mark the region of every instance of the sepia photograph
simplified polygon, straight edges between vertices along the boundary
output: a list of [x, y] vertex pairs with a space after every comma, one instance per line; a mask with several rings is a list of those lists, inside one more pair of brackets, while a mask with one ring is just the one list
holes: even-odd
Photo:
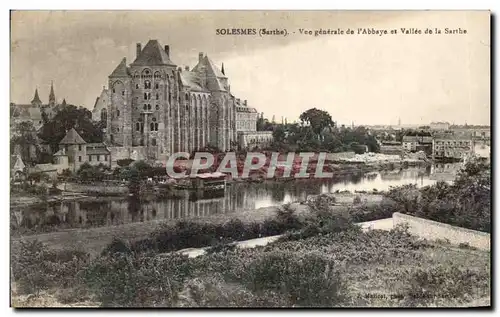
[[491, 207], [492, 12], [485, 10], [426, 11], [238, 10], [155, 10], [147, 11], [51, 10], [10, 10], [10, 189], [10, 307], [15, 308], [223, 308], [492, 308]]

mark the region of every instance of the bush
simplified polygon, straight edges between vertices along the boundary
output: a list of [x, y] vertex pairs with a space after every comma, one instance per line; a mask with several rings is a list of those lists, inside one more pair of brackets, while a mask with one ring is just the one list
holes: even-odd
[[94, 293], [103, 306], [120, 307], [154, 307], [171, 306], [178, 301], [178, 294], [182, 287], [184, 280], [190, 276], [191, 269], [186, 257], [180, 255], [156, 256], [142, 256], [120, 253], [116, 253], [111, 256], [103, 256], [98, 258], [86, 270], [84, 276], [87, 285]]
[[280, 252], [274, 252], [265, 255], [253, 261], [245, 271], [243, 281], [250, 290], [257, 294], [264, 291], [271, 291], [278, 294], [284, 299], [288, 306], [306, 306], [310, 307], [319, 306], [327, 307], [336, 306], [342, 304], [346, 299], [346, 290], [345, 285], [341, 278], [339, 273], [334, 269], [336, 264], [316, 254], [306, 254], [297, 259], [295, 254]]
[[450, 264], [424, 269], [418, 268], [409, 279], [409, 284], [405, 293], [403, 305], [408, 306], [427, 306], [445, 299], [450, 299], [457, 300], [464, 299], [467, 301], [471, 300], [475, 295], [475, 290], [480, 288], [489, 289], [490, 276], [485, 272], [480, 273], [454, 264]]
[[353, 204], [356, 205], [361, 204], [362, 200], [361, 202], [361, 197], [359, 196], [355, 196], [353, 200]]
[[69, 250], [55, 251], [50, 250], [43, 244], [37, 240], [30, 242], [20, 241], [20, 250], [12, 256], [12, 268], [14, 279], [20, 293], [29, 294], [33, 293], [37, 295], [41, 291], [54, 287], [63, 288], [79, 284], [79, 279], [78, 272], [88, 264], [89, 258], [88, 254], [80, 251]]
[[127, 167], [133, 162], [135, 161], [131, 159], [119, 159], [121, 160], [117, 160], [117, 165], [120, 167]]

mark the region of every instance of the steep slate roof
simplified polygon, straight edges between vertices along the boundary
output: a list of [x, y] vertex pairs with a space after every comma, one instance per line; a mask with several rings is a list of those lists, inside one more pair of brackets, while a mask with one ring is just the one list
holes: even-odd
[[36, 88], [35, 93], [33, 100], [31, 101], [32, 105], [34, 103], [42, 103], [39, 97], [38, 91]]
[[220, 78], [227, 78], [215, 64], [208, 56], [206, 56], [202, 58], [202, 60], [190, 71], [194, 73], [199, 71], [202, 65], [205, 66], [205, 71], [207, 75], [208, 81], [210, 81], [214, 88], [221, 91], [226, 91], [226, 90], [223, 85], [219, 79]]
[[434, 137], [435, 140], [472, 140], [472, 134], [470, 133], [442, 133], [440, 134], [436, 134]]
[[215, 64], [208, 56], [205, 56], [204, 59], [205, 64], [207, 67], [207, 69], [210, 69], [216, 77], [218, 77], [227, 78]]
[[197, 83], [198, 77], [197, 79], [197, 74], [192, 72], [186, 71], [184, 71], [180, 73], [180, 77], [182, 84], [183, 85], [191, 88], [191, 90], [196, 91], [206, 91]]
[[154, 65], [175, 65], [170, 59], [166, 52], [161, 46], [157, 40], [149, 40], [139, 55], [136, 59], [132, 64], [137, 65], [143, 66]]
[[77, 132], [73, 127], [72, 129], [68, 131], [66, 135], [59, 143], [60, 144], [86, 144], [86, 143], [83, 139]]
[[122, 60], [109, 77], [127, 77], [129, 76], [129, 72], [127, 68], [126, 62], [126, 58], [123, 58]]

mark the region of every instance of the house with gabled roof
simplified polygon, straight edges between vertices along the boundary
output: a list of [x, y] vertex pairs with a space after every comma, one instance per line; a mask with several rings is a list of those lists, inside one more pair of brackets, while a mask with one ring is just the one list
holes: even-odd
[[100, 143], [87, 143], [74, 128], [70, 129], [59, 143], [59, 151], [54, 154], [56, 160], [56, 164], [61, 165], [67, 164], [68, 168], [75, 173], [84, 163], [88, 163], [92, 165], [97, 165], [102, 164], [110, 167], [111, 158], [110, 152], [104, 144]]

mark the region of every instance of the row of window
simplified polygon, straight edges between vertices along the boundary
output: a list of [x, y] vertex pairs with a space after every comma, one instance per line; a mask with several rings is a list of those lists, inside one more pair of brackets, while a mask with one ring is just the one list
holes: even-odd
[[[151, 81], [146, 80], [144, 83], [144, 89], [151, 89]], [[155, 83], [154, 87], [156, 88], [154, 89], [159, 89], [159, 83]], [[135, 88], [138, 89], [140, 88], [140, 85], [137, 83], [136, 82]]]
[[[91, 162], [92, 162], [92, 158], [95, 156], [96, 157], [96, 161], [100, 161], [100, 156], [102, 155], [88, 155], [88, 161]], [[104, 155], [104, 161], [108, 161], [108, 155]], [[79, 162], [82, 162], [82, 156], [79, 156], [78, 158]]]
[[[152, 110], [152, 108], [151, 104], [144, 104], [143, 109], [144, 110]], [[156, 110], [159, 110], [160, 108], [159, 104], [158, 106], [157, 104], [155, 107]]]
[[469, 145], [470, 142], [468, 141], [446, 141], [448, 142], [442, 141], [435, 141], [436, 145], [458, 145], [462, 146], [465, 145]]
[[[144, 69], [146, 70], [143, 70], [141, 75], [139, 77], [139, 73], [137, 72], [135, 72], [133, 77], [136, 78], [140, 78], [138, 77], [145, 78], [149, 78], [153, 77], [149, 69]], [[160, 71], [159, 73], [158, 71], [154, 73], [154, 78], [156, 79], [160, 79], [162, 77]]]
[[[140, 122], [136, 122], [136, 131], [144, 132], [144, 123]], [[150, 123], [150, 131], [158, 131], [158, 124], [159, 123], [154, 122]]]

